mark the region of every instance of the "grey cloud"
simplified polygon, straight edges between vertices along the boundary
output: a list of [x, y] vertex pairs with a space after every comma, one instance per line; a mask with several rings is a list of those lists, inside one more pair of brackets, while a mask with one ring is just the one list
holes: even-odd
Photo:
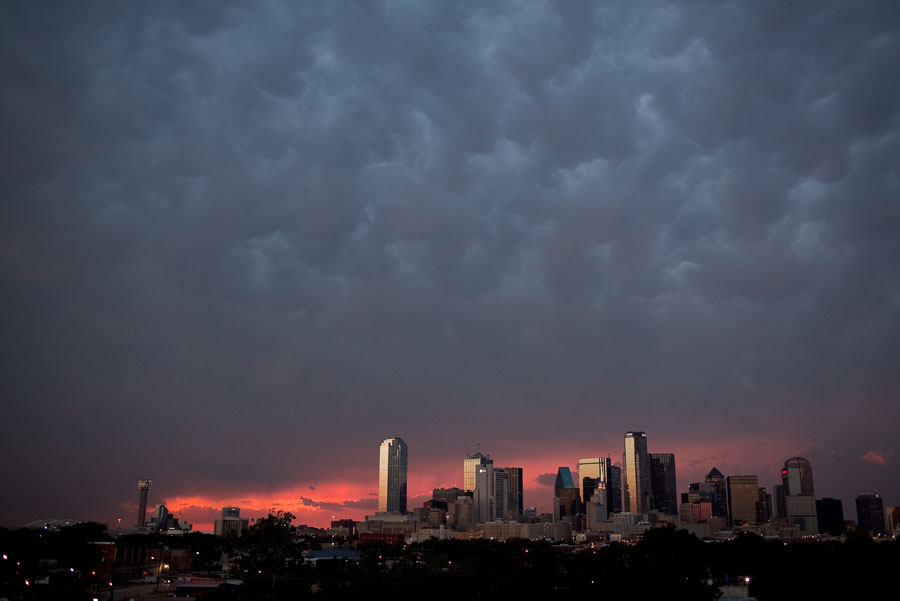
[[304, 497], [299, 497], [304, 506], [310, 506], [322, 509], [328, 511], [338, 511], [348, 509], [358, 509], [373, 510], [377, 508], [377, 499], [370, 499], [348, 500], [339, 503], [318, 501]]
[[540, 474], [535, 478], [535, 482], [542, 486], [554, 486], [556, 481], [557, 473], [543, 473], [545, 474]]
[[18, 516], [45, 501], [47, 480], [81, 487], [75, 474], [60, 474], [55, 459], [69, 449], [78, 465], [103, 465], [86, 483], [107, 499], [127, 494], [104, 474], [150, 473], [164, 450], [172, 486], [214, 488], [324, 481], [340, 467], [341, 478], [373, 481], [372, 447], [389, 432], [426, 429], [435, 449], [456, 449], [460, 432], [487, 442], [495, 420], [510, 420], [509, 448], [552, 444], [565, 435], [592, 441], [598, 427], [585, 416], [600, 415], [608, 426], [646, 420], [647, 431], [733, 433], [756, 429], [778, 439], [803, 422], [808, 436], [857, 458], [870, 449], [831, 409], [857, 404], [871, 415], [896, 416], [900, 242], [897, 198], [900, 85], [890, 74], [900, 42], [898, 8], [890, 1], [859, 6], [810, 3], [584, 4], [274, 4], [261, 7], [148, 4], [75, 10], [65, 3], [0, 8], [0, 47], [4, 60], [0, 154], [0, 292], [5, 300], [0, 376], [5, 384], [0, 449], [13, 458], [0, 477], [22, 485], [0, 495], [0, 513]]
[[377, 508], [377, 499], [373, 499], [367, 498], [368, 499], [350, 500], [344, 501], [342, 504], [343, 507], [348, 508], [354, 508], [371, 510]]

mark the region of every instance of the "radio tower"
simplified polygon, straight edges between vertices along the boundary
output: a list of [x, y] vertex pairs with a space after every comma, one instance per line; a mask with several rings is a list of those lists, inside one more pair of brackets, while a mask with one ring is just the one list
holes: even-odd
[[146, 511], [148, 492], [151, 486], [151, 480], [149, 479], [138, 480], [138, 488], [140, 492], [140, 498], [139, 505], [137, 526], [141, 527], [145, 525]]

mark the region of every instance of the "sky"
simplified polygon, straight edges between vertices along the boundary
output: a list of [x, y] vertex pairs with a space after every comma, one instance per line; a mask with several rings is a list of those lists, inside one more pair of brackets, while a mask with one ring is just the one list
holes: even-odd
[[275, 507], [293, 512], [299, 524], [326, 525], [332, 516], [358, 519], [376, 509], [378, 444], [397, 435], [409, 445], [410, 507], [419, 506], [434, 486], [461, 486], [463, 458], [479, 448], [498, 464], [524, 467], [525, 505], [551, 510], [552, 474], [582, 457], [621, 456], [625, 431], [646, 431], [651, 452], [675, 452], [680, 493], [715, 466], [725, 474], [757, 474], [763, 487], [778, 483], [785, 459], [800, 454], [811, 461], [817, 496], [841, 498], [846, 519], [855, 519], [854, 496], [878, 490], [887, 506], [900, 505], [900, 7], [897, 2], [270, 2], [4, 2], [0, 16], [0, 526], [12, 527], [47, 518], [135, 522], [140, 478], [153, 480], [149, 500], [206, 529], [222, 505], [237, 505], [251, 518]]

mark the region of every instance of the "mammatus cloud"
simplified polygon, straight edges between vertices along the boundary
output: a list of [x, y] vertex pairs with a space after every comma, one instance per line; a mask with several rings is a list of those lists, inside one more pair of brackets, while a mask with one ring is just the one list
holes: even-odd
[[[727, 457], [731, 466], [766, 473], [790, 454], [790, 440], [816, 440], [809, 454], [819, 483], [836, 495], [874, 488], [899, 496], [898, 483], [868, 482], [880, 475], [827, 462], [826, 448], [857, 464], [873, 440], [893, 440], [898, 414], [900, 335], [900, 205], [896, 202], [900, 145], [900, 80], [891, 77], [900, 49], [897, 2], [837, 3], [524, 3], [494, 4], [296, 3], [276, 1], [261, 6], [169, 4], [84, 10], [69, 3], [6, 3], [1, 7], [0, 192], [0, 330], [0, 453], [0, 516], [14, 524], [53, 512], [58, 489], [73, 491], [71, 508], [104, 520], [135, 496], [134, 481], [149, 475], [160, 498], [233, 499], [264, 509], [275, 502], [323, 512], [298, 500], [314, 489], [316, 503], [365, 498], [377, 482], [377, 444], [388, 435], [407, 438], [416, 491], [459, 481], [459, 461], [477, 440], [550, 471], [539, 455], [618, 456], [624, 431], [637, 428], [679, 457]], [[330, 488], [338, 480], [359, 486]]]

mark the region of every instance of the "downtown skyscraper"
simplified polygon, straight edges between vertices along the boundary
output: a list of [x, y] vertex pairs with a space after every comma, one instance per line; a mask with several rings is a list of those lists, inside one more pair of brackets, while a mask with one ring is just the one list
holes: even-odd
[[728, 513], [730, 525], [757, 524], [757, 506], [759, 499], [758, 477], [754, 475], [735, 475], [726, 477], [728, 497]]
[[876, 492], [872, 494], [863, 494], [856, 497], [856, 504], [858, 524], [859, 530], [870, 533], [874, 536], [883, 536], [886, 532], [885, 516], [883, 500]]
[[603, 491], [604, 500], [602, 504], [607, 505], [609, 501], [606, 499], [611, 461], [609, 458], [597, 457], [591, 458], [583, 458], [578, 460], [578, 482], [575, 483], [580, 490], [581, 500], [586, 503], [590, 499], [594, 491], [586, 492], [584, 478], [591, 478], [595, 480], [594, 489], [600, 484]]
[[623, 495], [624, 511], [639, 514], [647, 513], [654, 509], [651, 485], [651, 471], [646, 436], [644, 432], [630, 432], [625, 433], [625, 450], [623, 456], [623, 465], [622, 476], [624, 488]]
[[817, 510], [811, 465], [807, 459], [802, 457], [791, 457], [786, 461], [782, 470], [782, 489], [779, 493], [783, 498], [783, 507], [785, 515], [799, 528], [799, 532], [804, 535], [813, 535], [819, 532], [817, 516]]
[[[474, 490], [472, 495], [475, 507], [475, 519], [480, 522], [516, 519], [523, 515], [523, 470], [519, 467], [495, 467], [489, 458], [483, 463], [476, 466]], [[470, 457], [465, 465], [469, 466]]]
[[379, 466], [378, 511], [384, 513], [404, 514], [407, 510], [407, 467], [408, 451], [406, 443], [399, 437], [385, 439], [380, 445]]
[[143, 527], [146, 522], [146, 508], [149, 489], [151, 488], [152, 484], [151, 479], [147, 478], [138, 481], [138, 488], [140, 492], [140, 496], [138, 513], [136, 526]]
[[476, 475], [478, 468], [493, 465], [492, 459], [488, 456], [482, 454], [479, 449], [476, 453], [467, 456], [464, 460], [464, 483], [463, 490], [471, 492], [475, 490], [476, 482]]
[[675, 457], [673, 453], [650, 453], [651, 473], [651, 486], [654, 503], [654, 509], [669, 515], [678, 515], [677, 504]]
[[706, 476], [704, 482], [712, 485], [714, 492], [714, 497], [712, 505], [712, 515], [718, 517], [728, 517], [727, 489], [725, 476], [714, 466]]
[[808, 460], [802, 457], [792, 457], [785, 461], [782, 471], [782, 483], [784, 487], [785, 495], [796, 496], [814, 496], [814, 489], [812, 471], [810, 463]]

